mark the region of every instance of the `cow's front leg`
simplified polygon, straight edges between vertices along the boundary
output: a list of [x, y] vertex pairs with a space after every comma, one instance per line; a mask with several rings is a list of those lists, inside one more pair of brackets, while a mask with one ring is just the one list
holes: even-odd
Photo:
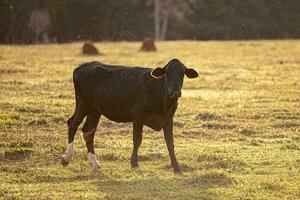
[[139, 122], [134, 121], [133, 124], [133, 149], [131, 159], [131, 164], [132, 168], [137, 167], [138, 167], [138, 149], [142, 141], [142, 136], [143, 124]]
[[164, 136], [167, 146], [171, 161], [171, 164], [174, 171], [174, 173], [180, 173], [181, 171], [176, 158], [174, 150], [173, 132], [173, 119], [171, 119], [170, 122], [167, 123], [163, 129], [164, 133]]

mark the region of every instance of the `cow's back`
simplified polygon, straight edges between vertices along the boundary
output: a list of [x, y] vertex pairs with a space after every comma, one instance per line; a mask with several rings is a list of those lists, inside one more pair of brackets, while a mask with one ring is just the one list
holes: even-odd
[[141, 92], [141, 86], [140, 82], [141, 76], [146, 72], [151, 70], [147, 68], [137, 67], [131, 67], [108, 65], [103, 64], [99, 62], [91, 62], [87, 63], [84, 63], [74, 70], [74, 83], [79, 89], [79, 93], [84, 103], [92, 109], [97, 109], [105, 116], [113, 121], [122, 122], [127, 122], [132, 121], [132, 109], [137, 102]]

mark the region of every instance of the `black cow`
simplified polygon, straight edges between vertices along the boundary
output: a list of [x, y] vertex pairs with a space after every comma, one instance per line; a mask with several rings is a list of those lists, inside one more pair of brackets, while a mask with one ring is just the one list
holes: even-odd
[[62, 158], [62, 163], [65, 167], [70, 161], [73, 154], [73, 140], [78, 127], [87, 115], [86, 121], [82, 129], [88, 152], [88, 158], [94, 168], [100, 167], [95, 157], [93, 141], [94, 136], [101, 114], [109, 119], [116, 122], [133, 122], [133, 149], [131, 159], [131, 167], [138, 167], [138, 158], [137, 153], [142, 140], [142, 132], [144, 124], [156, 131], [163, 129], [165, 139], [171, 160], [171, 164], [175, 173], [180, 172], [180, 168], [176, 159], [174, 151], [173, 134], [173, 117], [178, 105], [178, 99], [181, 95], [181, 90], [185, 74], [189, 78], [194, 78], [198, 77], [198, 73], [193, 69], [185, 67], [178, 59], [172, 59], [166, 66], [153, 69], [141, 67], [132, 67], [109, 65], [98, 62], [94, 62], [84, 63], [74, 70], [73, 77], [75, 91], [76, 105], [75, 111], [73, 115], [68, 121], [68, 146], [66, 152]]

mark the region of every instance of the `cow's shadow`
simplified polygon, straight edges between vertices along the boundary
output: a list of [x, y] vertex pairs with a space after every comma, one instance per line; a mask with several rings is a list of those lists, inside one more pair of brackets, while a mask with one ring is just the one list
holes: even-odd
[[[87, 172], [87, 166], [83, 165], [83, 168], [68, 166], [67, 171], [72, 172], [74, 176], [61, 176], [58, 174], [40, 174], [32, 180], [27, 180], [27, 182], [35, 183], [39, 182], [48, 183], [65, 183], [67, 184], [72, 182], [85, 184], [86, 180], [87, 181], [93, 184], [94, 192], [104, 194], [107, 199], [118, 199], [122, 196], [122, 199], [159, 199], [163, 198], [192, 199], [218, 199], [220, 194], [215, 193], [213, 189], [217, 187], [229, 187], [234, 185], [234, 180], [227, 176], [226, 174], [213, 172], [209, 172], [197, 174], [195, 170], [192, 169], [188, 170], [182, 167], [189, 172], [184, 172], [180, 175], [174, 175], [171, 169], [167, 170], [163, 170], [163, 175], [159, 174], [159, 170], [150, 174], [140, 169], [133, 170], [129, 168], [119, 171], [96, 170]], [[125, 171], [127, 175], [123, 175]]]
[[102, 193], [105, 193], [107, 199], [117, 199], [121, 197], [124, 199], [161, 199], [167, 198], [174, 199], [172, 198], [181, 199], [218, 199], [218, 195], [210, 190], [210, 187], [216, 187], [215, 182], [209, 185], [208, 185], [206, 181], [194, 183], [188, 179], [183, 178], [183, 179], [176, 177], [163, 178], [156, 176], [153, 177], [129, 179], [115, 179], [109, 178], [105, 180], [101, 179], [95, 181], [95, 185], [97, 186], [97, 190]]

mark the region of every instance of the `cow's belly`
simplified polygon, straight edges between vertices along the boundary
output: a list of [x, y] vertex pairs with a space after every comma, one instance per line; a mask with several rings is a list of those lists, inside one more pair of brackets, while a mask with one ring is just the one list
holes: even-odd
[[121, 101], [119, 104], [111, 102], [112, 103], [102, 104], [98, 104], [97, 106], [97, 110], [104, 116], [110, 120], [117, 122], [131, 122], [133, 119], [133, 115], [131, 112], [132, 105], [121, 104], [123, 103]]
[[163, 115], [155, 113], [152, 113], [150, 114], [144, 119], [143, 124], [156, 131], [160, 131], [170, 119], [171, 118], [167, 118]]
[[173, 117], [176, 111], [177, 107], [177, 102], [174, 102], [176, 103], [172, 106], [170, 108], [166, 113], [162, 113], [152, 112], [148, 113], [144, 119], [144, 125], [145, 125], [149, 127], [156, 131], [160, 131]]
[[[160, 115], [156, 114], [154, 114], [147, 116], [143, 121], [142, 120], [143, 124], [156, 131], [160, 131], [170, 119], [166, 119], [166, 118]], [[111, 120], [115, 122], [122, 123], [131, 122], [134, 120], [132, 115], [124, 113], [125, 114], [115, 113], [111, 113], [113, 112], [105, 113], [105, 112], [101, 114], [110, 120]]]
[[133, 119], [131, 115], [127, 113], [120, 113], [108, 112], [104, 112], [101, 114], [110, 120], [120, 123], [131, 122], [133, 121]]
[[115, 87], [101, 88], [99, 89], [94, 99], [94, 104], [100, 112], [103, 115], [107, 118], [113, 121], [118, 122], [131, 122], [133, 117], [132, 109], [134, 106], [136, 102], [139, 95], [139, 91], [138, 88], [132, 87], [128, 87], [128, 89], [127, 90], [122, 87], [121, 87], [113, 86]]

